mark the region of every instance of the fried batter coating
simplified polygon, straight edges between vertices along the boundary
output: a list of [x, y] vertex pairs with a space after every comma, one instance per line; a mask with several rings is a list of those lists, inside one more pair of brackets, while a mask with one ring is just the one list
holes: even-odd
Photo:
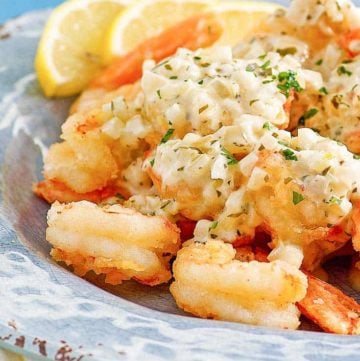
[[191, 242], [179, 251], [173, 267], [175, 282], [171, 285], [170, 290], [179, 307], [200, 317], [218, 319], [285, 328], [297, 328], [299, 324], [299, 312], [294, 302], [300, 301], [306, 295], [307, 281], [305, 275], [299, 270], [285, 262], [277, 261], [270, 263], [261, 263], [256, 261], [248, 262], [241, 262], [235, 259], [236, 252], [231, 245], [215, 240], [209, 240], [204, 244]]
[[108, 277], [105, 281], [118, 284], [127, 279], [133, 278], [142, 283], [149, 285], [155, 285], [166, 282], [172, 277], [169, 268], [169, 260], [177, 251], [179, 247], [179, 231], [176, 226], [163, 217], [149, 217], [118, 205], [101, 207], [89, 202], [83, 201], [64, 205], [57, 202], [53, 204], [48, 214], [48, 228], [46, 234], [46, 238], [53, 247], [52, 255], [58, 261], [62, 261], [72, 266], [77, 274], [83, 275], [92, 270], [99, 274], [104, 274]]

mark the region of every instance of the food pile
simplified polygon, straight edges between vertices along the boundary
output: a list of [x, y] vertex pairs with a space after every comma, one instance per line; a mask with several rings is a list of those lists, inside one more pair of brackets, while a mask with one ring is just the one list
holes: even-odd
[[[171, 281], [170, 291], [180, 308], [197, 316], [268, 326], [295, 329], [300, 325], [299, 318], [301, 313], [330, 333], [360, 334], [360, 307], [357, 302], [326, 282], [328, 276], [321, 266], [329, 259], [345, 254], [352, 257], [351, 277], [355, 286], [360, 270], [358, 255], [360, 248], [360, 149], [360, 12], [349, 0], [293, 0], [289, 9], [254, 3], [219, 3], [159, 0], [136, 5], [120, 14], [112, 26], [103, 62], [89, 65], [94, 55], [73, 60], [79, 74], [60, 67], [67, 76], [49, 71], [52, 55], [42, 51], [56, 42], [50, 35], [57, 22], [51, 20], [40, 45], [37, 60], [39, 79], [48, 95], [69, 95], [82, 90], [62, 128], [61, 141], [51, 146], [44, 160], [44, 180], [33, 186], [35, 193], [50, 203], [46, 237], [51, 246], [53, 259], [71, 266], [80, 277], [91, 271], [105, 276], [105, 282], [117, 285], [130, 278], [151, 287]], [[125, 32], [137, 21], [134, 14], [162, 8], [166, 4], [185, 9], [183, 18], [164, 29], [150, 29], [148, 37], [122, 54], [121, 45], [126, 49]], [[91, 0], [95, 4], [120, 3], [114, 0]], [[79, 0], [66, 3], [67, 8], [79, 6]], [[63, 10], [53, 15], [59, 19]]]

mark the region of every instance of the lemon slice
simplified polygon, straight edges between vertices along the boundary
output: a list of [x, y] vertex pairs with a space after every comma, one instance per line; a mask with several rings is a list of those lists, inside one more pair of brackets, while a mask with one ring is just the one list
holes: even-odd
[[125, 0], [72, 0], [64, 3], [52, 13], [47, 23], [38, 48], [35, 64], [38, 79], [44, 91], [47, 96], [68, 96], [76, 94], [85, 88], [101, 65], [104, 51], [104, 38], [113, 19], [122, 11], [129, 2]]
[[219, 14], [221, 17], [224, 30], [223, 34], [216, 44], [227, 45], [233, 46], [250, 35], [256, 32], [260, 27], [262, 23], [270, 14], [274, 13], [277, 9], [282, 8], [280, 5], [269, 2], [247, 1], [235, 1], [222, 1], [209, 8], [208, 10]]
[[166, 28], [171, 26], [178, 22], [195, 14], [204, 11], [210, 5], [215, 3], [215, 1], [209, 0], [144, 0], [128, 8], [114, 20], [113, 24], [109, 32], [104, 56], [105, 62], [109, 62], [113, 57], [124, 55], [130, 51], [145, 39], [156, 35]]

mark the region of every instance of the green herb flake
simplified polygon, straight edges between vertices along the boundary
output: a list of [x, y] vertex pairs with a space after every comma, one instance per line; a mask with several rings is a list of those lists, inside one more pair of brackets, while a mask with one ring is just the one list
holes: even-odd
[[296, 205], [303, 201], [306, 198], [303, 195], [297, 192], [293, 191], [293, 198], [292, 200], [294, 205]]
[[250, 101], [249, 104], [251, 106], [255, 103], [259, 101], [259, 99], [254, 99]]
[[255, 63], [251, 63], [253, 64], [249, 64], [247, 65], [245, 70], [248, 72], [253, 72], [257, 69], [258, 65]]
[[327, 91], [326, 87], [321, 87], [319, 90], [319, 92], [325, 95], [328, 95], [328, 89]]
[[290, 149], [286, 149], [282, 151], [282, 153], [286, 160], [290, 160], [297, 161], [298, 159], [294, 152]]
[[323, 61], [323, 59], [319, 59], [318, 62], [317, 60], [315, 64], [318, 66], [322, 65]]
[[212, 64], [208, 63], [203, 63], [199, 65], [204, 68], [211, 66], [210, 65]]
[[171, 75], [170, 80], [175, 80], [179, 78], [176, 76], [172, 76]]
[[296, 72], [290, 70], [286, 72], [284, 71], [279, 73], [278, 75], [278, 79], [279, 83], [277, 87], [281, 92], [283, 94], [287, 97], [289, 97], [291, 90], [293, 90], [297, 92], [299, 92], [303, 90], [298, 82], [296, 78]]
[[356, 154], [354, 154], [353, 157], [353, 159], [360, 160], [360, 155]]
[[352, 74], [352, 72], [347, 69], [343, 64], [342, 66], [341, 66], [337, 69], [337, 73], [339, 76], [344, 75], [351, 76]]
[[272, 128], [272, 126], [270, 122], [265, 122], [262, 128], [265, 129], [269, 130], [269, 132]]
[[340, 201], [342, 200], [334, 196], [332, 196], [329, 200], [328, 202], [329, 204], [333, 204], [340, 205], [342, 201]]
[[164, 144], [165, 143], [170, 139], [173, 134], [175, 130], [176, 129], [170, 128], [165, 134], [162, 139], [161, 138], [160, 144]]
[[164, 67], [168, 70], [170, 71], [173, 70], [173, 69], [171, 65], [167, 63], [167, 65], [166, 63]]
[[292, 181], [294, 179], [292, 177], [288, 177], [284, 179], [284, 184], [286, 185]]
[[151, 161], [149, 162], [152, 168], [154, 166], [155, 160], [156, 159], [151, 159], [153, 160], [149, 160]]
[[161, 92], [159, 88], [156, 92], [160, 100], [161, 98], [162, 100], [161, 93]]
[[286, 47], [288, 48], [277, 49], [276, 52], [282, 56], [285, 57], [283, 56], [290, 55], [295, 55], [297, 51], [296, 47]]
[[209, 105], [207, 104], [199, 108], [199, 111], [198, 109], [199, 114], [200, 114], [206, 110], [207, 108], [208, 110]]
[[194, 60], [199, 61], [197, 60], [201, 60], [201, 57], [197, 56], [196, 57], [195, 55]]
[[305, 121], [313, 117], [317, 114], [319, 110], [315, 108], [311, 108], [302, 115], [299, 120], [299, 124], [301, 125], [305, 125]]
[[264, 70], [269, 68], [269, 67], [271, 63], [271, 61], [269, 60], [267, 61], [259, 67]]
[[218, 221], [213, 221], [215, 222], [212, 222], [209, 228], [209, 232], [210, 231], [214, 229], [218, 226]]
[[222, 153], [221, 153], [227, 160], [227, 164], [230, 165], [234, 165], [238, 163], [238, 161], [227, 149], [223, 148], [222, 149]]
[[198, 84], [201, 85], [205, 82], [204, 81], [203, 79], [199, 81]]

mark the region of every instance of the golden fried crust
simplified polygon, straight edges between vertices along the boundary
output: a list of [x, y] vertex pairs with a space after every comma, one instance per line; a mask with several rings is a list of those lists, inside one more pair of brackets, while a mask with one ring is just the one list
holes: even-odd
[[133, 278], [145, 284], [153, 285], [166, 282], [171, 278], [169, 262], [172, 256], [176, 254], [180, 244], [179, 229], [164, 217], [156, 216], [145, 216], [133, 210], [117, 205], [101, 207], [89, 202], [84, 201], [62, 205], [57, 202], [53, 204], [48, 214], [48, 228], [45, 237], [54, 248], [52, 255], [58, 261], [62, 261], [74, 267], [75, 272], [80, 275], [84, 275], [89, 271], [106, 274], [108, 280], [119, 283], [123, 280]]
[[173, 266], [175, 282], [171, 285], [170, 290], [179, 307], [200, 317], [218, 319], [287, 328], [297, 328], [299, 324], [299, 312], [294, 303], [305, 297], [307, 284], [306, 277], [294, 267], [282, 261], [277, 261], [269, 263], [261, 263], [256, 261], [248, 262], [237, 261], [235, 251], [231, 245], [219, 241], [209, 240], [206, 244], [190, 243], [179, 252]]

